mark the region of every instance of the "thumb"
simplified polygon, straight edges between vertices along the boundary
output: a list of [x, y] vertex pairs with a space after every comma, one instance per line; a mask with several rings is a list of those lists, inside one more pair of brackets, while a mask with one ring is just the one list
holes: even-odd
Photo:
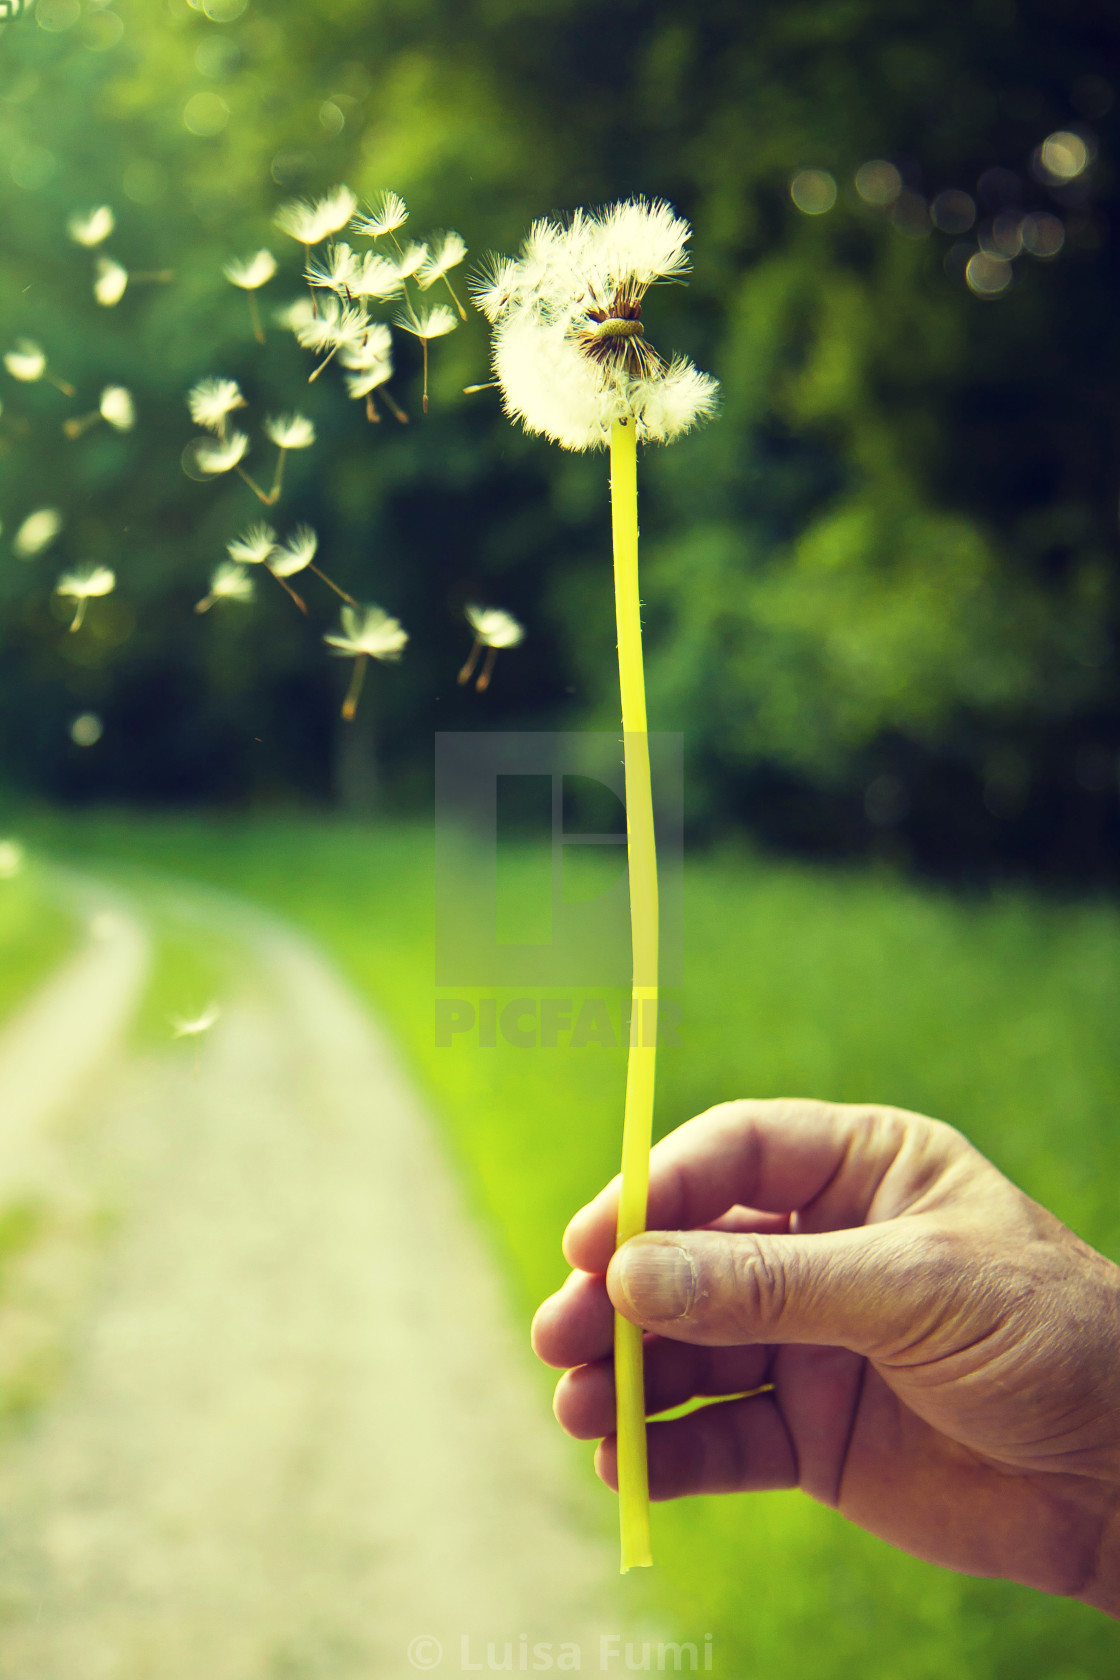
[[932, 1325], [945, 1291], [944, 1250], [940, 1269], [932, 1260], [929, 1246], [916, 1230], [901, 1235], [895, 1222], [870, 1227], [807, 1235], [734, 1234], [708, 1231], [644, 1233], [626, 1242], [612, 1257], [605, 1282], [614, 1307], [626, 1318], [671, 1339], [713, 1346], [768, 1342], [838, 1345], [867, 1356], [884, 1353], [894, 1344], [913, 1345]]

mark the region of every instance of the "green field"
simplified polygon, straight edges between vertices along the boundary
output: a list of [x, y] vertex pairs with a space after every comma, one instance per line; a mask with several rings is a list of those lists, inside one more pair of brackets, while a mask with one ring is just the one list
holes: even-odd
[[[686, 959], [680, 1047], [661, 1052], [659, 1127], [665, 1131], [711, 1103], [737, 1095], [805, 1094], [886, 1101], [930, 1112], [959, 1126], [1007, 1172], [1093, 1242], [1120, 1259], [1120, 1047], [1114, 1018], [1120, 990], [1120, 914], [1107, 902], [1060, 903], [1012, 890], [964, 900], [880, 874], [779, 864], [743, 850], [692, 859], [685, 880]], [[557, 1244], [567, 1217], [615, 1171], [625, 1062], [621, 1049], [435, 1046], [431, 833], [419, 827], [94, 818], [40, 829], [43, 847], [142, 886], [152, 870], [225, 886], [285, 915], [319, 939], [388, 1023], [442, 1120], [471, 1196], [507, 1267], [514, 1306], [524, 1316], [565, 1274]], [[787, 1675], [804, 1680], [1113, 1680], [1118, 1636], [1103, 1616], [1019, 1588], [958, 1578], [900, 1556], [795, 1494], [663, 1506], [655, 1512], [656, 1571], [627, 1579], [624, 1590], [673, 1620], [682, 1639], [714, 1635], [715, 1672], [735, 1676]], [[527, 845], [504, 860], [513, 880], [538, 876], [541, 856]], [[574, 1473], [590, 1475], [582, 1451], [573, 1450]]]
[[77, 941], [76, 920], [57, 898], [57, 890], [34, 858], [8, 878], [0, 878], [0, 1023], [25, 999]]

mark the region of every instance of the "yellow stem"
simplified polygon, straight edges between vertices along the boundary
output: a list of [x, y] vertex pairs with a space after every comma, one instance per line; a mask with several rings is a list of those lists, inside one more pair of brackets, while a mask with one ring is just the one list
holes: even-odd
[[[622, 1181], [617, 1231], [618, 1245], [645, 1229], [655, 1079], [658, 952], [658, 888], [642, 650], [638, 568], [636, 429], [633, 420], [615, 423], [611, 435], [611, 491], [616, 613], [622, 709], [633, 963], [632, 1020], [623, 1126]], [[614, 1341], [622, 1572], [651, 1563], [642, 1330], [616, 1313]]]

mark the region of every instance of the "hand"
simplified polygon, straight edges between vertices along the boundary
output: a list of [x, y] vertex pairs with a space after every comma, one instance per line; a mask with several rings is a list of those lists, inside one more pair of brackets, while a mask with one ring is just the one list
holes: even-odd
[[681, 1127], [653, 1150], [648, 1231], [613, 1253], [618, 1180], [573, 1218], [563, 1243], [574, 1273], [536, 1315], [533, 1344], [542, 1360], [565, 1369], [554, 1406], [561, 1425], [580, 1440], [603, 1436], [596, 1469], [610, 1487], [615, 1480], [612, 1306], [646, 1329], [646, 1409], [653, 1415], [692, 1399], [738, 1396], [648, 1428], [652, 1498], [797, 1486], [898, 1547], [942, 1566], [1078, 1597], [1120, 1617], [1120, 1271], [1014, 1186], [950, 1126], [902, 1110], [801, 1101], [722, 1104]]

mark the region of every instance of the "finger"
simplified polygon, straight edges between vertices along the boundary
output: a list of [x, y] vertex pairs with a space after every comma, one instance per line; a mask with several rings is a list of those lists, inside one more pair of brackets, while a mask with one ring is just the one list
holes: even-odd
[[[796, 1487], [798, 1478], [796, 1455], [778, 1408], [769, 1394], [714, 1404], [672, 1421], [650, 1424], [647, 1433], [650, 1497], [656, 1501], [685, 1496]], [[617, 1490], [617, 1464], [615, 1436], [603, 1440], [596, 1454], [596, 1471], [610, 1488]]]
[[[652, 1151], [647, 1225], [651, 1229], [682, 1229], [708, 1225], [737, 1203], [773, 1213], [812, 1210], [811, 1227], [863, 1224], [880, 1185], [906, 1145], [942, 1150], [957, 1134], [933, 1121], [898, 1110], [798, 1100], [732, 1102], [720, 1105], [679, 1127]], [[605, 1271], [614, 1246], [620, 1181], [618, 1177], [570, 1221], [562, 1246], [570, 1264], [588, 1271]], [[820, 1197], [826, 1207], [812, 1209]]]
[[927, 1234], [924, 1221], [916, 1218], [867, 1228], [810, 1235], [731, 1235], [715, 1232], [645, 1233], [625, 1243], [612, 1260], [606, 1280], [610, 1298], [621, 1313], [650, 1331], [672, 1339], [708, 1345], [754, 1343], [807, 1343], [843, 1347], [865, 1356], [888, 1358], [896, 1347], [915, 1347], [943, 1315], [956, 1316], [954, 1285], [959, 1269], [941, 1233]]
[[544, 1363], [556, 1367], [578, 1366], [607, 1356], [613, 1345], [614, 1309], [607, 1294], [604, 1277], [574, 1271], [559, 1290], [542, 1304], [532, 1321], [531, 1336], [533, 1350]]
[[[655, 1338], [646, 1339], [644, 1364], [646, 1415], [654, 1415], [697, 1398], [712, 1398], [743, 1394], [767, 1382], [772, 1350], [763, 1347], [707, 1348]], [[566, 1372], [558, 1381], [554, 1402], [555, 1416], [567, 1433], [578, 1439], [596, 1439], [615, 1430], [615, 1388], [613, 1362], [605, 1359]]]

